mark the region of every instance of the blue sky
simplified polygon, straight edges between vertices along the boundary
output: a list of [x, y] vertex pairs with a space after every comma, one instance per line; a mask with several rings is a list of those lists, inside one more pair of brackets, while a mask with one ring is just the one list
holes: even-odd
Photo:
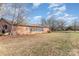
[[29, 17], [31, 21], [31, 22], [35, 23], [39, 23], [41, 18], [43, 17], [43, 18], [47, 19], [51, 17], [53, 15], [57, 17], [57, 19], [66, 19], [67, 21], [71, 20], [70, 21], [74, 19], [78, 19], [79, 17], [79, 3], [64, 3], [66, 4], [61, 3], [57, 4], [59, 3], [50, 3], [52, 4], [45, 3], [41, 4], [43, 3], [38, 3], [34, 4], [33, 2], [33, 4], [31, 3], [27, 5], [27, 7], [30, 11], [30, 16]]
[[[66, 4], [62, 3], [49, 3], [51, 4], [47, 3], [26, 3], [25, 5], [24, 3], [24, 8], [28, 10], [29, 11], [29, 15], [28, 18], [30, 21], [30, 23], [38, 23], [36, 24], [40, 23], [40, 19], [43, 18], [48, 19], [53, 16], [57, 17], [55, 18], [59, 20], [61, 19], [65, 19], [63, 20], [70, 21], [75, 19], [79, 19], [79, 3], [64, 3]], [[22, 3], [21, 5], [23, 5]]]
[[79, 3], [73, 3], [75, 4], [71, 3], [69, 4], [64, 4], [66, 5], [68, 10], [66, 11], [69, 13], [74, 15], [78, 15], [79, 17]]

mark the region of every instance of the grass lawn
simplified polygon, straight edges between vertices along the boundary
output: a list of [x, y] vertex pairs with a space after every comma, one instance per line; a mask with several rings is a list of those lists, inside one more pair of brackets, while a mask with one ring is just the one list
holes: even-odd
[[0, 55], [6, 55], [4, 56], [8, 55], [11, 56], [9, 55], [15, 56], [13, 55], [18, 56], [64, 56], [75, 55], [79, 55], [79, 32], [54, 32], [50, 33], [42, 34], [33, 35], [19, 36], [0, 36]]

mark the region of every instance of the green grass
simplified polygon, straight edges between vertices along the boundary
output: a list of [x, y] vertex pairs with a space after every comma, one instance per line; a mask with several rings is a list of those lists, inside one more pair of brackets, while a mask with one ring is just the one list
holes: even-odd
[[7, 36], [3, 37], [5, 36], [0, 37], [0, 41], [1, 39], [0, 44], [0, 55], [24, 55], [27, 56], [27, 55], [31, 56], [29, 55], [34, 56], [64, 56], [75, 55], [79, 55], [79, 32], [68, 32], [70, 31], [64, 32], [65, 31], [61, 32], [55, 32], [43, 34], [39, 34], [27, 36], [17, 36], [13, 37]]

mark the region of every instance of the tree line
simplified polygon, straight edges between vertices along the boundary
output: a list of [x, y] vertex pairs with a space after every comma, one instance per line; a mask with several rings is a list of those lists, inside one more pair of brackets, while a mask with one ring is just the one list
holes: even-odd
[[[55, 17], [52, 16], [52, 17], [50, 17], [49, 19], [45, 19], [45, 18], [43, 18], [41, 19], [41, 24], [42, 26], [46, 26], [49, 27], [51, 31], [79, 31], [79, 20], [78, 19], [75, 19], [71, 21], [70, 22], [68, 20], [64, 20], [64, 19], [56, 19]], [[69, 22], [69, 23], [68, 23]]]

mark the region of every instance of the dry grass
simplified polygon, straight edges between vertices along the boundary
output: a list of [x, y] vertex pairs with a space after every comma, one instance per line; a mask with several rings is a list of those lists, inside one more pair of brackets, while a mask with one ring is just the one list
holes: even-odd
[[77, 32], [52, 32], [54, 33], [40, 34], [35, 35], [23, 36], [0, 36], [0, 55], [7, 55], [12, 56], [10, 55], [15, 56], [13, 55], [17, 56], [15, 55], [19, 56], [23, 56], [21, 55], [26, 56], [59, 56], [63, 55], [61, 56], [74, 55], [79, 55], [79, 33]]

